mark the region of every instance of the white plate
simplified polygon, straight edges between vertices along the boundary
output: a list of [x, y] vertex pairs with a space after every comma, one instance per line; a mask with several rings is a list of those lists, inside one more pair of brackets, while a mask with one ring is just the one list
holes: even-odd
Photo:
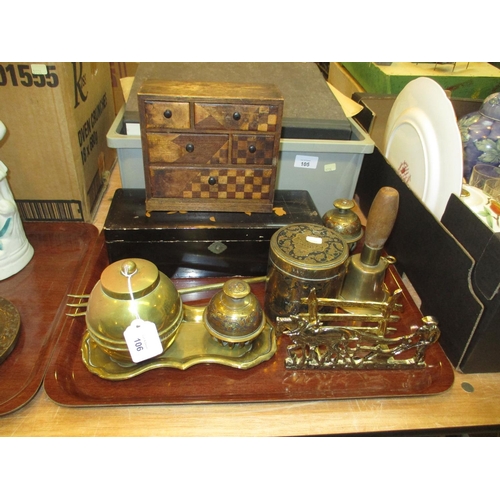
[[463, 174], [463, 162], [461, 137], [452, 104], [439, 84], [430, 78], [420, 77], [408, 83], [396, 98], [387, 121], [384, 143], [384, 153], [389, 162], [400, 176], [439, 221], [442, 216], [451, 193], [460, 196]]

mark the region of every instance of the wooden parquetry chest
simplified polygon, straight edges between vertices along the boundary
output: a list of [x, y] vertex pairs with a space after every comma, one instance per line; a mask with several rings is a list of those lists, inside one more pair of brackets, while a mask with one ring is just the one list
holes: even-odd
[[151, 211], [167, 211], [272, 212], [283, 114], [283, 96], [275, 85], [147, 80], [138, 91], [138, 102], [145, 173], [146, 195], [146, 210]]

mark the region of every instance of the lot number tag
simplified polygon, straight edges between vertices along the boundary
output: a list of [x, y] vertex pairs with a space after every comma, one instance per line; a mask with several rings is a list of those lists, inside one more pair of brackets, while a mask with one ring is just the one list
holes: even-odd
[[140, 319], [135, 319], [125, 331], [124, 335], [126, 343], [134, 363], [137, 363], [149, 359], [162, 353], [163, 349], [159, 335], [155, 324], [149, 321], [144, 321]]
[[294, 163], [294, 167], [298, 168], [315, 169], [317, 168], [318, 162], [318, 157], [307, 156], [301, 155], [296, 155]]

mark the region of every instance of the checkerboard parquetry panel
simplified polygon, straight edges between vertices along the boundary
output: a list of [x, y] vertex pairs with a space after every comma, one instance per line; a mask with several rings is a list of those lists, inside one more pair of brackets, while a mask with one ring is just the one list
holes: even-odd
[[[184, 190], [182, 194], [183, 198], [196, 198], [256, 200], [269, 199], [270, 195], [270, 188], [272, 176], [272, 169], [231, 169], [209, 170], [203, 169], [198, 178], [192, 180], [184, 186]], [[208, 182], [210, 178], [216, 179], [216, 183], [212, 185]]]
[[273, 136], [264, 136], [235, 134], [233, 137], [231, 159], [232, 164], [245, 164], [268, 165], [272, 165], [274, 157], [274, 148], [275, 142]]

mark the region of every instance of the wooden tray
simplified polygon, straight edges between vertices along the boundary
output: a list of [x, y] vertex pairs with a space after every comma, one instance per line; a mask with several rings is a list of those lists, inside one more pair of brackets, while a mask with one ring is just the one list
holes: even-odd
[[99, 231], [92, 225], [83, 223], [41, 222], [24, 223], [25, 233], [34, 250], [34, 256], [27, 266], [18, 273], [0, 282], [0, 296], [10, 301], [17, 309], [21, 318], [21, 324], [18, 340], [13, 350], [0, 366], [0, 415], [9, 413], [25, 405], [36, 393], [41, 385], [52, 351], [66, 319], [66, 300], [70, 285], [87, 274], [89, 250], [96, 241]]
[[[452, 385], [454, 378], [453, 369], [439, 344], [431, 345], [426, 356], [427, 368], [406, 370], [333, 371], [287, 370], [284, 365], [285, 351], [288, 340], [285, 336], [278, 339], [278, 351], [272, 359], [248, 370], [240, 370], [230, 367], [212, 364], [194, 366], [184, 371], [171, 368], [161, 368], [144, 373], [128, 380], [116, 381], [103, 379], [89, 372], [82, 361], [81, 346], [85, 328], [85, 317], [79, 317], [67, 321], [48, 369], [44, 382], [45, 391], [54, 402], [61, 405], [79, 407], [94, 406], [249, 402], [292, 401], [350, 398], [411, 396], [437, 394], [445, 391]], [[421, 315], [394, 269], [390, 268], [386, 282], [390, 290], [401, 287], [404, 291], [402, 300], [404, 311], [398, 326], [407, 333], [412, 324], [420, 324]], [[86, 283], [82, 282], [71, 293], [88, 293], [93, 288], [105, 266], [105, 248], [94, 256], [96, 264], [90, 272]], [[183, 295], [183, 301], [192, 304], [205, 304], [215, 291]], [[174, 281], [178, 289], [221, 280], [216, 278], [195, 279], [180, 279]], [[251, 284], [253, 291], [262, 303], [264, 296], [264, 284]]]

